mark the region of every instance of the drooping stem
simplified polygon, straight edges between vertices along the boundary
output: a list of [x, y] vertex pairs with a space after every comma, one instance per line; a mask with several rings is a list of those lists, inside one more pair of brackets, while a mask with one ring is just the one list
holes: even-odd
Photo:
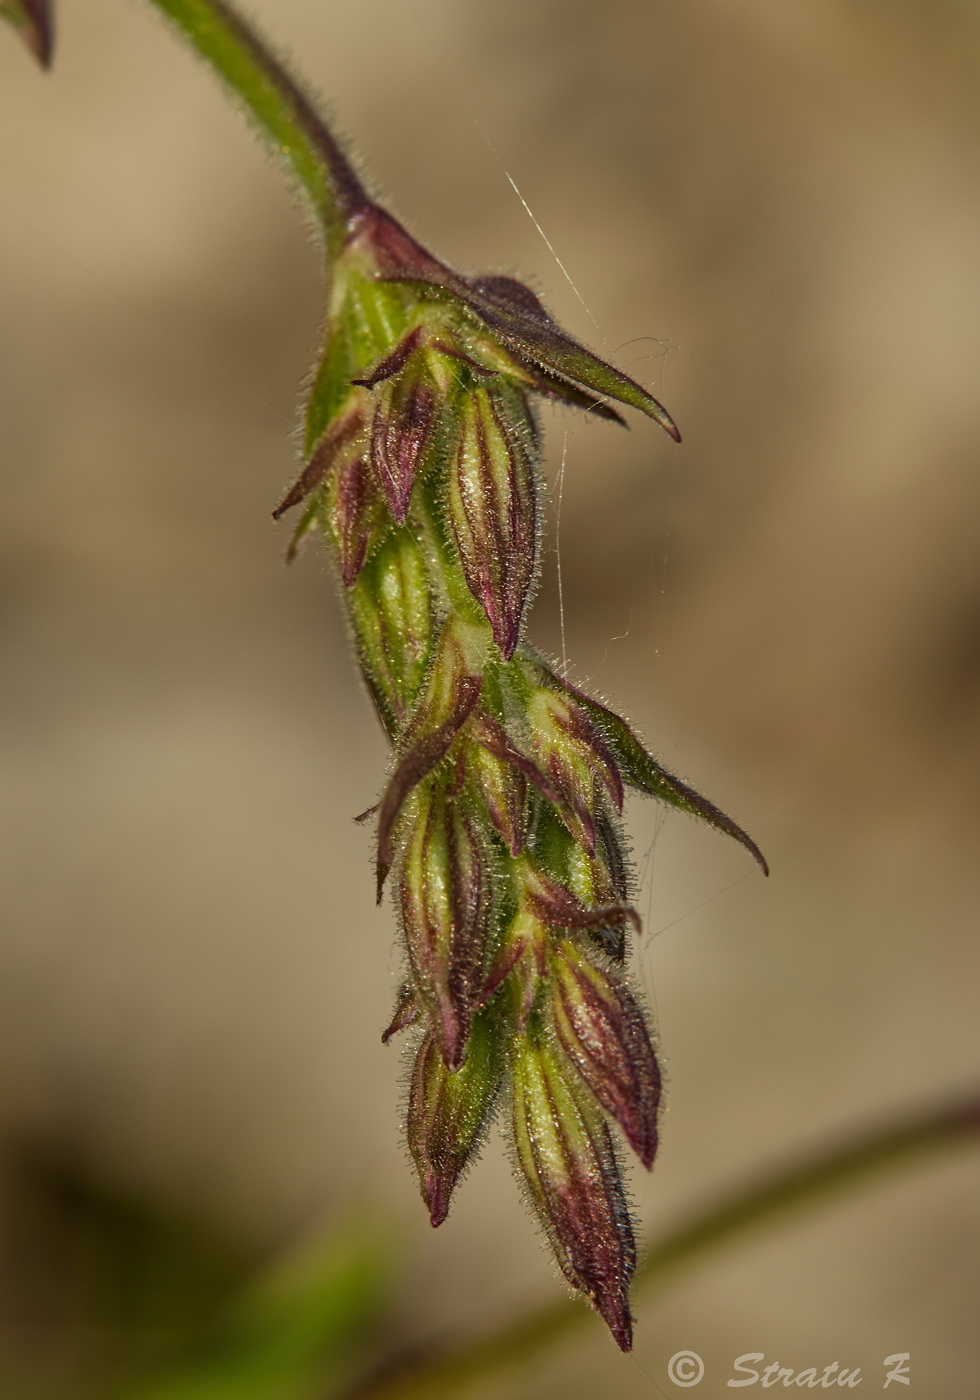
[[314, 104], [268, 47], [222, 0], [151, 0], [178, 28], [192, 49], [212, 66], [244, 106], [247, 113], [275, 153], [284, 159], [308, 200], [321, 227], [329, 252], [335, 253], [343, 239], [349, 220], [369, 206], [368, 198], [349, 161], [320, 116]]
[[[837, 1144], [826, 1151], [759, 1180], [691, 1219], [652, 1246], [634, 1279], [634, 1289], [653, 1289], [666, 1285], [677, 1272], [738, 1237], [790, 1211], [810, 1207], [831, 1194], [858, 1186], [875, 1174], [934, 1151], [980, 1139], [980, 1099], [978, 1095], [940, 1109], [918, 1114]], [[460, 1396], [469, 1388], [540, 1354], [588, 1323], [592, 1314], [577, 1300], [565, 1300], [545, 1307], [489, 1335], [455, 1349], [416, 1356], [374, 1380], [351, 1391], [347, 1400], [437, 1400], [438, 1396]]]

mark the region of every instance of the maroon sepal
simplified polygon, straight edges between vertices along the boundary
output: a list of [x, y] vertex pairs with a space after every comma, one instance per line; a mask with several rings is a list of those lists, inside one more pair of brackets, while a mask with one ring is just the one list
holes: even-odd
[[340, 574], [345, 587], [353, 587], [365, 563], [372, 540], [376, 539], [383, 523], [384, 511], [383, 503], [377, 492], [371, 471], [364, 456], [351, 460], [341, 461], [329, 480], [326, 493], [325, 509], [329, 525], [336, 541]]
[[561, 795], [534, 761], [529, 758], [517, 748], [501, 724], [485, 713], [481, 713], [477, 720], [476, 733], [481, 744], [490, 752], [510, 765], [519, 773], [531, 781], [548, 801], [556, 805], [561, 805]]
[[360, 409], [354, 409], [335, 422], [324, 434], [314, 449], [309, 461], [296, 481], [273, 511], [273, 519], [278, 520], [287, 511], [304, 500], [322, 482], [333, 463], [338, 452], [351, 442], [362, 428], [364, 421]]
[[522, 895], [526, 908], [549, 927], [591, 932], [607, 928], [619, 929], [625, 920], [630, 922], [638, 935], [641, 931], [641, 921], [635, 909], [626, 903], [618, 902], [595, 908], [588, 908], [570, 891], [551, 876], [539, 868], [529, 868], [529, 880]]
[[421, 1009], [415, 990], [410, 983], [405, 983], [399, 990], [392, 1018], [381, 1038], [383, 1044], [387, 1044], [391, 1038], [414, 1023], [418, 1017]]
[[422, 334], [422, 328], [417, 326], [385, 357], [377, 365], [366, 377], [354, 379], [350, 382], [354, 385], [372, 389], [401, 371], [414, 351], [418, 348]]

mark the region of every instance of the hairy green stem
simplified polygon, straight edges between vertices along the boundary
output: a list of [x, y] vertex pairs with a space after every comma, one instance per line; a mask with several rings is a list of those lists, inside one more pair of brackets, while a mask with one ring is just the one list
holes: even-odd
[[[877, 1171], [899, 1165], [909, 1159], [980, 1137], [980, 1094], [940, 1109], [921, 1113], [838, 1144], [823, 1153], [759, 1180], [683, 1224], [651, 1247], [635, 1278], [634, 1287], [653, 1288], [667, 1284], [675, 1273], [734, 1238], [790, 1210], [814, 1205], [831, 1193], [856, 1186]], [[349, 1400], [432, 1400], [441, 1396], [458, 1395], [471, 1386], [530, 1359], [588, 1323], [592, 1313], [580, 1302], [570, 1299], [546, 1306], [519, 1321], [457, 1349], [412, 1357], [350, 1393]]]
[[351, 165], [317, 111], [314, 104], [256, 35], [222, 0], [150, 0], [177, 26], [192, 49], [211, 65], [245, 107], [247, 113], [276, 154], [283, 158], [309, 201], [326, 240], [328, 251], [335, 252], [344, 238], [348, 221], [370, 203]]

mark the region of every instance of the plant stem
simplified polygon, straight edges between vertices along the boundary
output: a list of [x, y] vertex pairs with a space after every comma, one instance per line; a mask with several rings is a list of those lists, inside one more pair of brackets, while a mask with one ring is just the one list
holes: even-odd
[[370, 202], [354, 170], [310, 100], [256, 32], [221, 0], [151, 0], [177, 27], [192, 49], [210, 64], [244, 105], [248, 114], [275, 153], [284, 159], [308, 200], [325, 237], [328, 253], [334, 254], [345, 237], [350, 219], [367, 208]]
[[[980, 1137], [980, 1095], [911, 1117], [838, 1144], [827, 1151], [763, 1178], [703, 1212], [653, 1245], [635, 1278], [634, 1288], [652, 1288], [667, 1283], [674, 1273], [742, 1233], [794, 1208], [808, 1206], [835, 1191], [858, 1185], [869, 1175], [925, 1153]], [[569, 1299], [546, 1307], [498, 1331], [455, 1350], [412, 1357], [349, 1393], [349, 1400], [430, 1400], [457, 1394], [542, 1352], [570, 1333], [586, 1326], [593, 1315], [583, 1303]]]

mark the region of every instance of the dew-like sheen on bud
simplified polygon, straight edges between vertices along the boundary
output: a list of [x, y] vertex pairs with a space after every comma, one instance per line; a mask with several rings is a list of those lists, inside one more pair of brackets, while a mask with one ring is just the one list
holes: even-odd
[[459, 439], [449, 475], [449, 511], [468, 587], [483, 609], [499, 649], [509, 660], [519, 640], [523, 616], [536, 568], [537, 518], [535, 468], [532, 453], [533, 429], [523, 394], [518, 389], [495, 385], [476, 387], [464, 398], [460, 411]]
[[516, 1042], [513, 1063], [513, 1129], [517, 1163], [526, 1185], [528, 1198], [546, 1233], [558, 1263], [569, 1282], [587, 1296], [604, 1319], [621, 1349], [628, 1352], [633, 1344], [628, 1291], [636, 1261], [635, 1242], [624, 1197], [620, 1173], [607, 1123], [580, 1085], [570, 1078], [546, 1044], [531, 1033]]

